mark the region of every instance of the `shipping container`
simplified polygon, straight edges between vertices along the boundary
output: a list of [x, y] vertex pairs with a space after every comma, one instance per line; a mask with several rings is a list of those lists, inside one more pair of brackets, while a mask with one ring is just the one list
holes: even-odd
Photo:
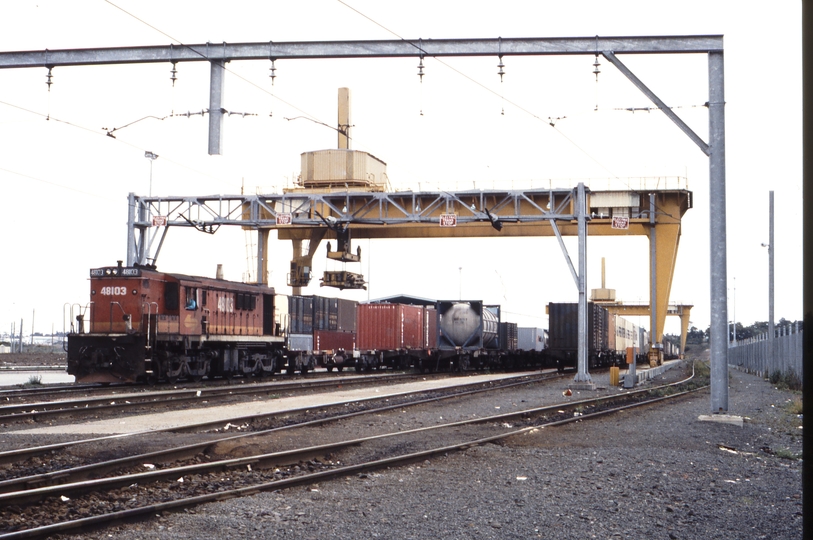
[[518, 327], [518, 349], [525, 351], [541, 351], [545, 349], [545, 332], [542, 328], [524, 327]]
[[289, 296], [289, 319], [288, 332], [292, 334], [309, 334], [313, 332], [314, 297], [310, 296]]
[[287, 347], [289, 351], [313, 351], [313, 334], [288, 334], [288, 343]]
[[423, 347], [428, 350], [436, 348], [438, 344], [438, 326], [437, 311], [434, 307], [426, 306], [424, 309], [424, 332]]
[[358, 304], [357, 331], [357, 349], [362, 350], [380, 350], [384, 351], [415, 348], [419, 349], [423, 347], [424, 337], [423, 316], [424, 312], [422, 307], [402, 304]]
[[335, 352], [341, 349], [346, 350], [353, 350], [355, 346], [356, 337], [354, 333], [350, 332], [343, 332], [332, 330], [315, 330], [313, 334], [313, 343], [314, 351], [323, 352]]
[[358, 302], [352, 300], [342, 299], [337, 299], [337, 309], [336, 326], [331, 328], [339, 331], [348, 332], [357, 332], [357, 327], [356, 323]]
[[518, 327], [516, 323], [506, 322], [501, 322], [499, 325], [499, 339], [497, 343], [496, 348], [507, 351], [514, 351], [518, 349]]
[[475, 350], [492, 347], [497, 339], [499, 330], [499, 306], [484, 306], [481, 301], [439, 301], [436, 305], [438, 321], [438, 348], [444, 350], [455, 350], [460, 349]]
[[[555, 350], [578, 350], [578, 303], [549, 303], [549, 348]], [[607, 334], [608, 330], [608, 313], [606, 309], [589, 301], [587, 305], [587, 347], [590, 354], [608, 350]]]

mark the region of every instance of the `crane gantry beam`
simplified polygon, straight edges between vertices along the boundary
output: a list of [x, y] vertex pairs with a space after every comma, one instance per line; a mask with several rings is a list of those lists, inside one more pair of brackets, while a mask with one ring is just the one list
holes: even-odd
[[[312, 268], [312, 258], [323, 239], [338, 239], [337, 229], [348, 228], [354, 239], [375, 238], [426, 238], [579, 236], [575, 189], [531, 189], [526, 190], [494, 190], [377, 192], [336, 190], [319, 193], [310, 190], [279, 194], [194, 196], [190, 197], [143, 197], [130, 194], [130, 218], [128, 222], [128, 265], [155, 263], [164, 237], [170, 227], [192, 227], [205, 232], [214, 232], [221, 226], [238, 226], [260, 232], [257, 274], [261, 283], [268, 274], [268, 231], [276, 229], [279, 240], [290, 240], [295, 248], [291, 269]], [[661, 342], [677, 254], [682, 216], [691, 206], [691, 191], [676, 190], [651, 190], [646, 193], [587, 191], [586, 209], [589, 213], [587, 235], [648, 236], [654, 253], [650, 278], [655, 287], [652, 341]], [[600, 214], [609, 200], [627, 200], [630, 206], [610, 208], [610, 214]], [[623, 228], [614, 226], [614, 214], [624, 214]], [[153, 244], [160, 235], [161, 241], [153, 251]]]

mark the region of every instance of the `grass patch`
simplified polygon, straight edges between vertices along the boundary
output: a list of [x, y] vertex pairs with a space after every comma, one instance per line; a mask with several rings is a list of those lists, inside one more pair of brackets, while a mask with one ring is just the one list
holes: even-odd
[[775, 456], [784, 459], [794, 460], [798, 460], [802, 459], [802, 453], [798, 454], [787, 449], [779, 449], [775, 451]]
[[777, 369], [771, 372], [768, 377], [768, 380], [780, 390], [802, 390], [802, 381], [795, 372], [789, 371], [784, 373]]
[[803, 400], [801, 396], [795, 396], [786, 407], [787, 411], [791, 414], [795, 415], [799, 415], [803, 414]]
[[42, 376], [40, 375], [30, 375], [28, 381], [21, 386], [27, 387], [41, 385], [42, 383]]

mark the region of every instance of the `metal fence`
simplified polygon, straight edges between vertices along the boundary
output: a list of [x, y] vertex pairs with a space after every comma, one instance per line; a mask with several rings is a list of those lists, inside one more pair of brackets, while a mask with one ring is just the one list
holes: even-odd
[[803, 380], [803, 331], [799, 330], [797, 326], [791, 326], [784, 328], [776, 328], [777, 334], [773, 341], [773, 349], [772, 351], [768, 333], [729, 345], [728, 360], [729, 364], [743, 370], [765, 377], [776, 371], [785, 374], [792, 372], [798, 376], [799, 380]]

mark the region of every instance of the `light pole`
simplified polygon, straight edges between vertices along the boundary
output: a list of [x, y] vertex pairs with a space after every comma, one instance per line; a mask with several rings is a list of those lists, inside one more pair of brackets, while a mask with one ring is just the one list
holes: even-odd
[[459, 267], [459, 300], [462, 301], [462, 267], [463, 266]]
[[145, 158], [150, 159], [150, 176], [149, 191], [149, 195], [151, 198], [152, 184], [153, 161], [159, 157], [158, 155], [150, 151], [145, 151]]

